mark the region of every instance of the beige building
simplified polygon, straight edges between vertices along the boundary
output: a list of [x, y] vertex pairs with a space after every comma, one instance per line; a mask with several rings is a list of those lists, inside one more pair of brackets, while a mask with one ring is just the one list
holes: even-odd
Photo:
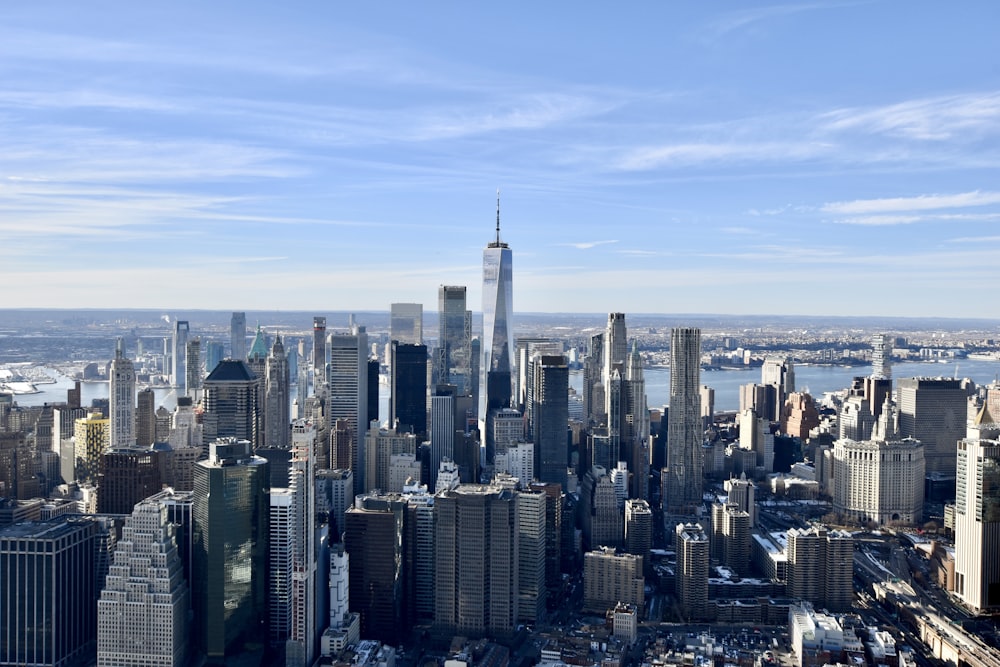
[[918, 440], [908, 439], [884, 441], [874, 440], [859, 441], [843, 438], [835, 442], [833, 452], [833, 505], [836, 512], [861, 522], [872, 521], [880, 525], [904, 523], [913, 525], [921, 521], [923, 511], [925, 466], [923, 445]]
[[616, 606], [619, 602], [643, 608], [644, 602], [644, 584], [642, 558], [634, 554], [616, 553], [615, 549], [608, 547], [601, 547], [584, 555], [584, 609], [594, 612], [603, 612]]

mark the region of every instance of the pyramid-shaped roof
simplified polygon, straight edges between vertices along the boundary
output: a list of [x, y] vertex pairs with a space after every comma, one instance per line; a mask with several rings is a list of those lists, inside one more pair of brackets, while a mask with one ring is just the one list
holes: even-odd
[[253, 357], [266, 358], [268, 355], [268, 351], [262, 330], [258, 322], [255, 337], [249, 352], [248, 358], [255, 358]]

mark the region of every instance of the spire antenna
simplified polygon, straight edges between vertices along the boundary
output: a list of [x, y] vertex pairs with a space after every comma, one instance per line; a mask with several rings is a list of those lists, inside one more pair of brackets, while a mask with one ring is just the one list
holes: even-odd
[[496, 242], [498, 246], [500, 243], [500, 190], [498, 187], [497, 192], [497, 207], [496, 230]]

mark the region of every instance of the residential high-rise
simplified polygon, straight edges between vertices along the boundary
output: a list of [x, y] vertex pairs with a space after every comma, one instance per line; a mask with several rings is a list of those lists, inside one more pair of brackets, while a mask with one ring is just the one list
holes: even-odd
[[174, 320], [171, 353], [172, 364], [171, 369], [171, 382], [177, 389], [178, 395], [187, 395], [186, 378], [186, 357], [187, 343], [190, 327], [189, 322], [184, 320]]
[[724, 488], [728, 495], [728, 502], [736, 504], [740, 510], [747, 512], [750, 518], [750, 525], [751, 529], [756, 527], [757, 508], [755, 502], [755, 495], [756, 487], [753, 481], [748, 479], [744, 473], [738, 478], [732, 478], [725, 481]]
[[281, 336], [275, 336], [275, 341], [267, 358], [264, 381], [265, 385], [264, 410], [264, 435], [263, 444], [269, 448], [288, 449], [290, 445], [290, 378], [288, 362]]
[[676, 328], [671, 331], [670, 367], [670, 401], [669, 405], [665, 484], [662, 494], [665, 512], [676, 512], [700, 504], [702, 496], [702, 441], [700, 399], [700, 328]]
[[968, 418], [968, 396], [960, 380], [939, 378], [899, 378], [897, 382], [897, 403], [899, 410], [899, 435], [904, 438], [913, 438], [923, 443], [927, 475], [934, 473], [950, 477], [955, 475], [957, 458], [956, 447], [959, 440], [965, 437]]
[[[327, 411], [328, 427], [331, 431], [338, 420], [345, 421], [350, 433], [349, 440], [356, 491], [358, 494], [365, 489], [365, 456], [363, 440], [369, 420], [368, 415], [368, 338], [364, 327], [354, 324], [350, 333], [333, 333], [328, 337], [329, 363], [327, 386]], [[345, 467], [339, 460], [337, 467]]]
[[872, 371], [871, 378], [878, 379], [891, 380], [891, 358], [892, 346], [891, 339], [886, 333], [877, 333], [872, 336]]
[[390, 339], [404, 344], [423, 345], [422, 326], [423, 305], [418, 303], [392, 303], [390, 313]]
[[202, 388], [201, 337], [196, 337], [188, 340], [185, 352], [186, 356], [185, 364], [186, 380], [186, 395], [193, 397], [198, 397], [198, 391]]
[[97, 625], [94, 612], [96, 599], [95, 564], [97, 523], [71, 515], [64, 515], [49, 521], [17, 523], [0, 529], [0, 665], [62, 666], [93, 657]]
[[652, 546], [653, 522], [652, 512], [647, 501], [640, 499], [626, 499], [625, 504], [625, 550], [630, 553], [644, 557], [644, 563], [648, 561], [650, 550]]
[[122, 536], [117, 542], [107, 577], [97, 605], [97, 665], [104, 667], [130, 667], [134, 665], [157, 665], [183, 667], [188, 659], [188, 634], [189, 586], [184, 575], [182, 560], [175, 537], [176, 526], [170, 522], [167, 505], [150, 498], [139, 503], [125, 520]]
[[642, 558], [636, 554], [619, 553], [612, 547], [599, 547], [584, 554], [584, 610], [602, 614], [608, 610], [615, 607], [618, 602], [634, 605], [639, 609], [643, 608], [645, 595]]
[[74, 427], [74, 477], [77, 482], [93, 484], [97, 483], [101, 459], [110, 444], [110, 422], [99, 412], [91, 412], [84, 418], [76, 419]]
[[250, 441], [226, 438], [209, 442], [209, 458], [194, 465], [192, 596], [194, 646], [211, 661], [220, 661], [239, 653], [243, 641], [255, 641], [266, 633], [269, 496], [267, 460], [253, 455]]
[[312, 665], [315, 659], [320, 624], [317, 618], [317, 582], [319, 575], [317, 560], [317, 546], [326, 536], [325, 527], [317, 525], [315, 495], [315, 459], [314, 452], [315, 430], [311, 423], [301, 420], [295, 423], [293, 430], [291, 468], [289, 474], [289, 488], [293, 499], [290, 531], [292, 538], [290, 546], [291, 565], [290, 612], [290, 628], [285, 650], [287, 664]]
[[109, 372], [110, 442], [110, 449], [136, 448], [136, 376], [133, 362], [125, 356], [123, 339], [119, 337], [116, 343], [115, 357], [111, 364]]
[[1000, 559], [996, 558], [1000, 550], [1000, 426], [992, 424], [992, 428], [980, 429], [980, 438], [965, 438], [958, 443], [957, 464], [957, 490], [955, 508], [955, 592], [962, 602], [977, 614], [992, 613], [1000, 610]]
[[257, 378], [243, 360], [225, 359], [208, 376], [204, 382], [203, 442], [205, 447], [217, 439], [226, 437], [249, 441], [254, 449], [262, 445], [263, 434], [259, 431], [260, 421], [259, 412], [261, 408], [259, 403], [260, 393], [259, 388], [261, 380]]
[[[487, 424], [490, 411], [507, 407], [511, 405], [514, 356], [513, 320], [512, 254], [507, 243], [500, 241], [500, 209], [498, 192], [497, 205], [496, 238], [488, 244], [483, 253], [483, 317], [482, 362], [480, 368], [480, 390], [478, 416], [480, 423], [480, 432], [485, 439], [488, 433]], [[487, 440], [487, 454], [492, 453]]]
[[453, 490], [440, 493], [435, 498], [436, 531], [435, 606], [435, 625], [443, 632], [472, 637], [509, 635], [516, 629], [519, 600], [519, 558], [517, 543], [515, 492], [493, 486], [461, 485]]
[[289, 640], [291, 623], [292, 553], [294, 537], [294, 494], [289, 488], [276, 488], [272, 486], [269, 493], [268, 588], [268, 610], [269, 640], [272, 646], [282, 646]]
[[735, 503], [713, 503], [712, 508], [712, 537], [711, 542], [713, 555], [719, 559], [721, 563], [738, 575], [744, 577], [749, 575], [751, 539], [750, 515]]
[[233, 312], [231, 317], [230, 328], [230, 351], [229, 358], [243, 360], [247, 358], [246, 335], [246, 328], [247, 324], [245, 312]]
[[604, 333], [592, 335], [588, 342], [587, 354], [584, 360], [583, 377], [583, 391], [584, 417], [587, 423], [599, 423], [605, 413], [603, 386], [603, 371]]
[[710, 556], [708, 538], [701, 524], [678, 524], [675, 529], [675, 550], [677, 558], [676, 576], [676, 594], [684, 618], [690, 620], [700, 620], [708, 617], [708, 577]]
[[842, 612], [850, 609], [853, 595], [853, 536], [846, 531], [828, 530], [821, 526], [813, 526], [807, 529], [791, 529], [787, 531], [787, 592], [789, 596], [811, 602], [832, 612]]
[[536, 475], [540, 481], [560, 484], [564, 489], [567, 485], [567, 472], [569, 464], [568, 427], [568, 405], [569, 371], [565, 356], [541, 356], [534, 364], [533, 402], [532, 413], [533, 417], [532, 432], [534, 436], [536, 462], [535, 467]]
[[427, 432], [427, 349], [425, 345], [403, 343], [393, 339], [390, 352], [391, 360], [391, 387], [389, 409], [389, 425], [400, 432], [411, 432], [421, 437]]
[[326, 333], [327, 323], [326, 317], [316, 315], [313, 319], [313, 337], [312, 360], [313, 382], [313, 392], [315, 396], [324, 397], [327, 377], [326, 372], [327, 354], [326, 343], [327, 337]]

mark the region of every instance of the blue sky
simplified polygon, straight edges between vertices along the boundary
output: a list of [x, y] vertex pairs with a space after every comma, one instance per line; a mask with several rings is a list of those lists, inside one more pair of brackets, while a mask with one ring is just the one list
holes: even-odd
[[493, 233], [496, 189], [502, 190], [502, 235], [514, 251], [515, 310], [538, 312], [750, 313], [998, 317], [996, 286], [1000, 281], [1000, 4], [899, 2], [691, 3], [336, 3], [332, 2], [8, 3], [0, 8], [0, 271], [6, 307], [122, 307], [303, 310], [386, 309], [392, 301], [416, 301], [433, 310], [439, 284], [465, 284], [478, 311], [481, 250]]

